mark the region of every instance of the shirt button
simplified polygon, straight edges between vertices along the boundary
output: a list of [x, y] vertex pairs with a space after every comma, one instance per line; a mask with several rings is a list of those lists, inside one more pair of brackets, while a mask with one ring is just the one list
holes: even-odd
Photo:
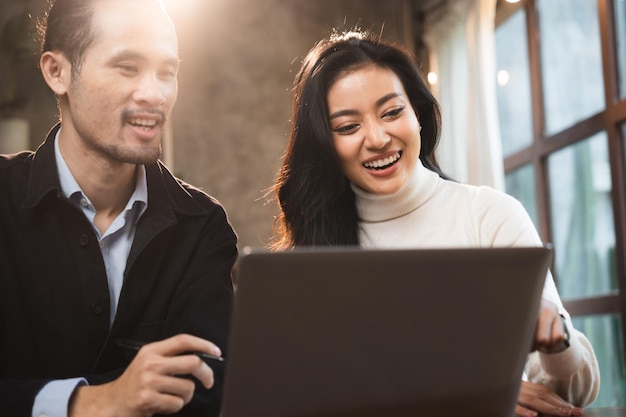
[[98, 304], [92, 304], [91, 306], [91, 310], [94, 315], [100, 315], [102, 312], [102, 307]]
[[89, 205], [88, 201], [84, 198], [81, 198], [80, 203], [83, 207], [87, 207]]
[[88, 235], [86, 234], [81, 234], [79, 238], [79, 245], [84, 247], [85, 246], [88, 244], [89, 240]]

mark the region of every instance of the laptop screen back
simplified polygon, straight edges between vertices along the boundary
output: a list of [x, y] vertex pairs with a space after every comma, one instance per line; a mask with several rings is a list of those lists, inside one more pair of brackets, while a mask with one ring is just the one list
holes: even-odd
[[237, 289], [225, 380], [222, 417], [263, 417], [404, 415], [501, 417], [512, 415], [523, 368], [531, 344], [539, 303], [551, 252], [544, 248], [394, 250], [330, 249], [326, 248], [276, 253], [251, 251], [242, 255], [237, 267]]

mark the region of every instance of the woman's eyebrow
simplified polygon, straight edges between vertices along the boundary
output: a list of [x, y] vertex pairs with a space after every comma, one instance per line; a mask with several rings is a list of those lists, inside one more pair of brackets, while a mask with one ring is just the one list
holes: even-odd
[[358, 113], [356, 110], [353, 110], [348, 109], [344, 110], [340, 110], [331, 114], [330, 113], [329, 119], [331, 120], [335, 118], [347, 115], [354, 115]]
[[376, 105], [377, 107], [382, 105], [389, 100], [393, 98], [401, 96], [402, 94], [398, 92], [393, 92], [388, 94], [387, 94], [376, 101]]
[[[382, 105], [386, 102], [393, 98], [401, 96], [402, 94], [398, 92], [394, 92], [387, 94], [379, 99], [375, 102], [376, 108]], [[357, 110], [344, 109], [346, 110], [340, 110], [329, 115], [329, 119], [331, 120], [338, 117], [357, 114]]]

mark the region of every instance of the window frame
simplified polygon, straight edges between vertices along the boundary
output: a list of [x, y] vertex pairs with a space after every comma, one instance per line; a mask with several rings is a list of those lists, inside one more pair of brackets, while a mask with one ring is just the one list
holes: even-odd
[[[616, 254], [626, 254], [626, 175], [624, 142], [622, 124], [626, 123], [626, 99], [620, 99], [617, 62], [613, 0], [597, 0], [600, 33], [602, 64], [604, 80], [605, 109], [598, 113], [558, 133], [551, 135], [545, 134], [545, 126], [540, 48], [539, 21], [536, 0], [526, 0], [515, 5], [499, 1], [496, 16], [496, 26], [519, 8], [525, 8], [528, 39], [529, 69], [533, 125], [533, 137], [530, 145], [504, 158], [505, 175], [529, 163], [535, 170], [535, 187], [540, 237], [546, 242], [552, 242], [550, 206], [548, 158], [553, 153], [566, 147], [574, 145], [603, 130], [607, 135], [612, 186], [611, 197], [614, 218]], [[626, 256], [616, 256], [616, 270], [619, 289], [613, 293], [563, 300], [565, 306], [572, 316], [617, 314], [621, 316], [622, 334], [626, 334]], [[623, 347], [626, 352], [626, 339]]]

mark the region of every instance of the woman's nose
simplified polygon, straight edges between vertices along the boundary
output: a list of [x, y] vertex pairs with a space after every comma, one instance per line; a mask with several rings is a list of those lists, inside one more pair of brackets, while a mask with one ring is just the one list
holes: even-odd
[[380, 124], [372, 124], [366, 133], [366, 147], [373, 149], [381, 149], [391, 142], [391, 138]]

